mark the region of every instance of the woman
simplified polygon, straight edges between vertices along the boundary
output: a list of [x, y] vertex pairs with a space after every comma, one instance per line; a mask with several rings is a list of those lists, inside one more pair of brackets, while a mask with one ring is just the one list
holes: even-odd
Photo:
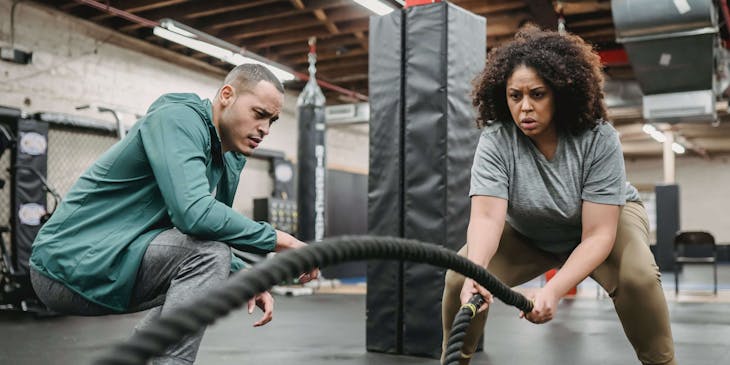
[[[623, 157], [617, 131], [606, 121], [606, 111], [603, 102], [601, 65], [598, 55], [579, 37], [528, 27], [518, 33], [513, 41], [491, 51], [485, 68], [476, 81], [473, 102], [478, 111], [477, 126], [483, 129], [473, 163], [471, 185], [471, 212], [466, 244], [459, 253], [481, 265], [510, 287], [522, 284], [555, 267], [561, 267], [554, 278], [533, 295], [534, 310], [519, 315], [536, 324], [548, 322], [556, 315], [559, 298], [589, 275], [610, 294], [628, 338], [642, 364], [675, 364], [672, 335], [659, 272], [648, 246], [648, 218], [635, 188], [626, 182]], [[491, 294], [478, 284], [452, 271], [447, 271], [443, 301], [444, 349], [455, 313], [476, 292], [488, 299], [469, 330], [462, 351], [462, 363], [467, 364], [483, 330]]]

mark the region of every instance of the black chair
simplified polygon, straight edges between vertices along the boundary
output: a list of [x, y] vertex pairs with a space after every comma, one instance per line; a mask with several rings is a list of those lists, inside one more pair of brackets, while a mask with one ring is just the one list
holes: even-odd
[[717, 250], [714, 237], [710, 233], [703, 231], [679, 231], [675, 237], [674, 242], [674, 263], [675, 285], [675, 294], [678, 294], [679, 270], [681, 264], [711, 264], [713, 268], [714, 287], [713, 292], [717, 296]]

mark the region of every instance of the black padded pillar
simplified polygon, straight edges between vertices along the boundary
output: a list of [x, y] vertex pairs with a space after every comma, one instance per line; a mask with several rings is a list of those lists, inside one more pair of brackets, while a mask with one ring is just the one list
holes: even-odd
[[668, 271], [673, 270], [674, 266], [674, 238], [676, 234], [680, 229], [680, 216], [679, 189], [678, 185], [671, 184], [669, 185], [658, 185], [655, 187], [656, 207], [656, 245], [655, 260], [661, 271]]
[[11, 185], [12, 215], [12, 234], [11, 238], [12, 256], [12, 263], [17, 274], [22, 275], [29, 275], [29, 260], [32, 244], [43, 222], [41, 218], [45, 215], [47, 210], [46, 193], [42, 180], [46, 178], [47, 168], [48, 123], [22, 118], [17, 121], [17, 144], [13, 151], [11, 159], [11, 176], [13, 180]]
[[[478, 139], [470, 97], [472, 80], [483, 67], [486, 54], [486, 20], [448, 2], [413, 7], [381, 17], [372, 17], [370, 22], [369, 91], [371, 116], [370, 125], [369, 234], [411, 238], [447, 247], [456, 250], [464, 244], [469, 211], [468, 195], [471, 163]], [[367, 350], [373, 351], [432, 357], [439, 357], [441, 349], [441, 300], [444, 270], [429, 265], [394, 261], [372, 261], [368, 263], [367, 320]]]

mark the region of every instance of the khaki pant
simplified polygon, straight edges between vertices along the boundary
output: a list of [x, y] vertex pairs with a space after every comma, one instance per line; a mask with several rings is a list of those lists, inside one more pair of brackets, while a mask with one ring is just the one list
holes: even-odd
[[[634, 348], [642, 364], [675, 364], [673, 343], [667, 307], [660, 279], [660, 273], [648, 246], [648, 219], [642, 204], [630, 201], [621, 210], [615, 245], [609, 256], [590, 276], [604, 288], [612, 299], [617, 313], [628, 339]], [[526, 282], [553, 268], [562, 266], [569, 254], [555, 254], [540, 250], [529, 244], [528, 240], [506, 223], [499, 247], [489, 264], [488, 271], [508, 286], [516, 286]], [[445, 349], [454, 318], [460, 307], [459, 296], [465, 277], [450, 270], [446, 274], [442, 306], [443, 329], [443, 349]], [[470, 355], [474, 353], [486, 321], [487, 311], [474, 318], [465, 338], [462, 351], [465, 356], [461, 363], [468, 364]], [[466, 244], [458, 253], [463, 256], [467, 256]]]

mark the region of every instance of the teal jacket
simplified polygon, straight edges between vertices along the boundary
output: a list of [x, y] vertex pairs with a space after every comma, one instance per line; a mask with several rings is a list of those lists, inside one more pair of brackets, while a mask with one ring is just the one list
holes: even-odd
[[[275, 248], [276, 232], [268, 223], [252, 221], [231, 208], [242, 170], [247, 159], [240, 153], [229, 152], [222, 156], [220, 139], [212, 122], [212, 103], [193, 94], [167, 94], [154, 101], [146, 115], [135, 124], [126, 137], [107, 150], [75, 183], [47, 223], [42, 227], [33, 244], [30, 265], [39, 272], [62, 283], [87, 299], [116, 311], [124, 312], [129, 304], [138, 268], [149, 242], [164, 230], [176, 227], [182, 232], [201, 239], [224, 242], [233, 247], [255, 252], [270, 252]], [[234, 271], [243, 266], [242, 260], [234, 259], [231, 266]]]

